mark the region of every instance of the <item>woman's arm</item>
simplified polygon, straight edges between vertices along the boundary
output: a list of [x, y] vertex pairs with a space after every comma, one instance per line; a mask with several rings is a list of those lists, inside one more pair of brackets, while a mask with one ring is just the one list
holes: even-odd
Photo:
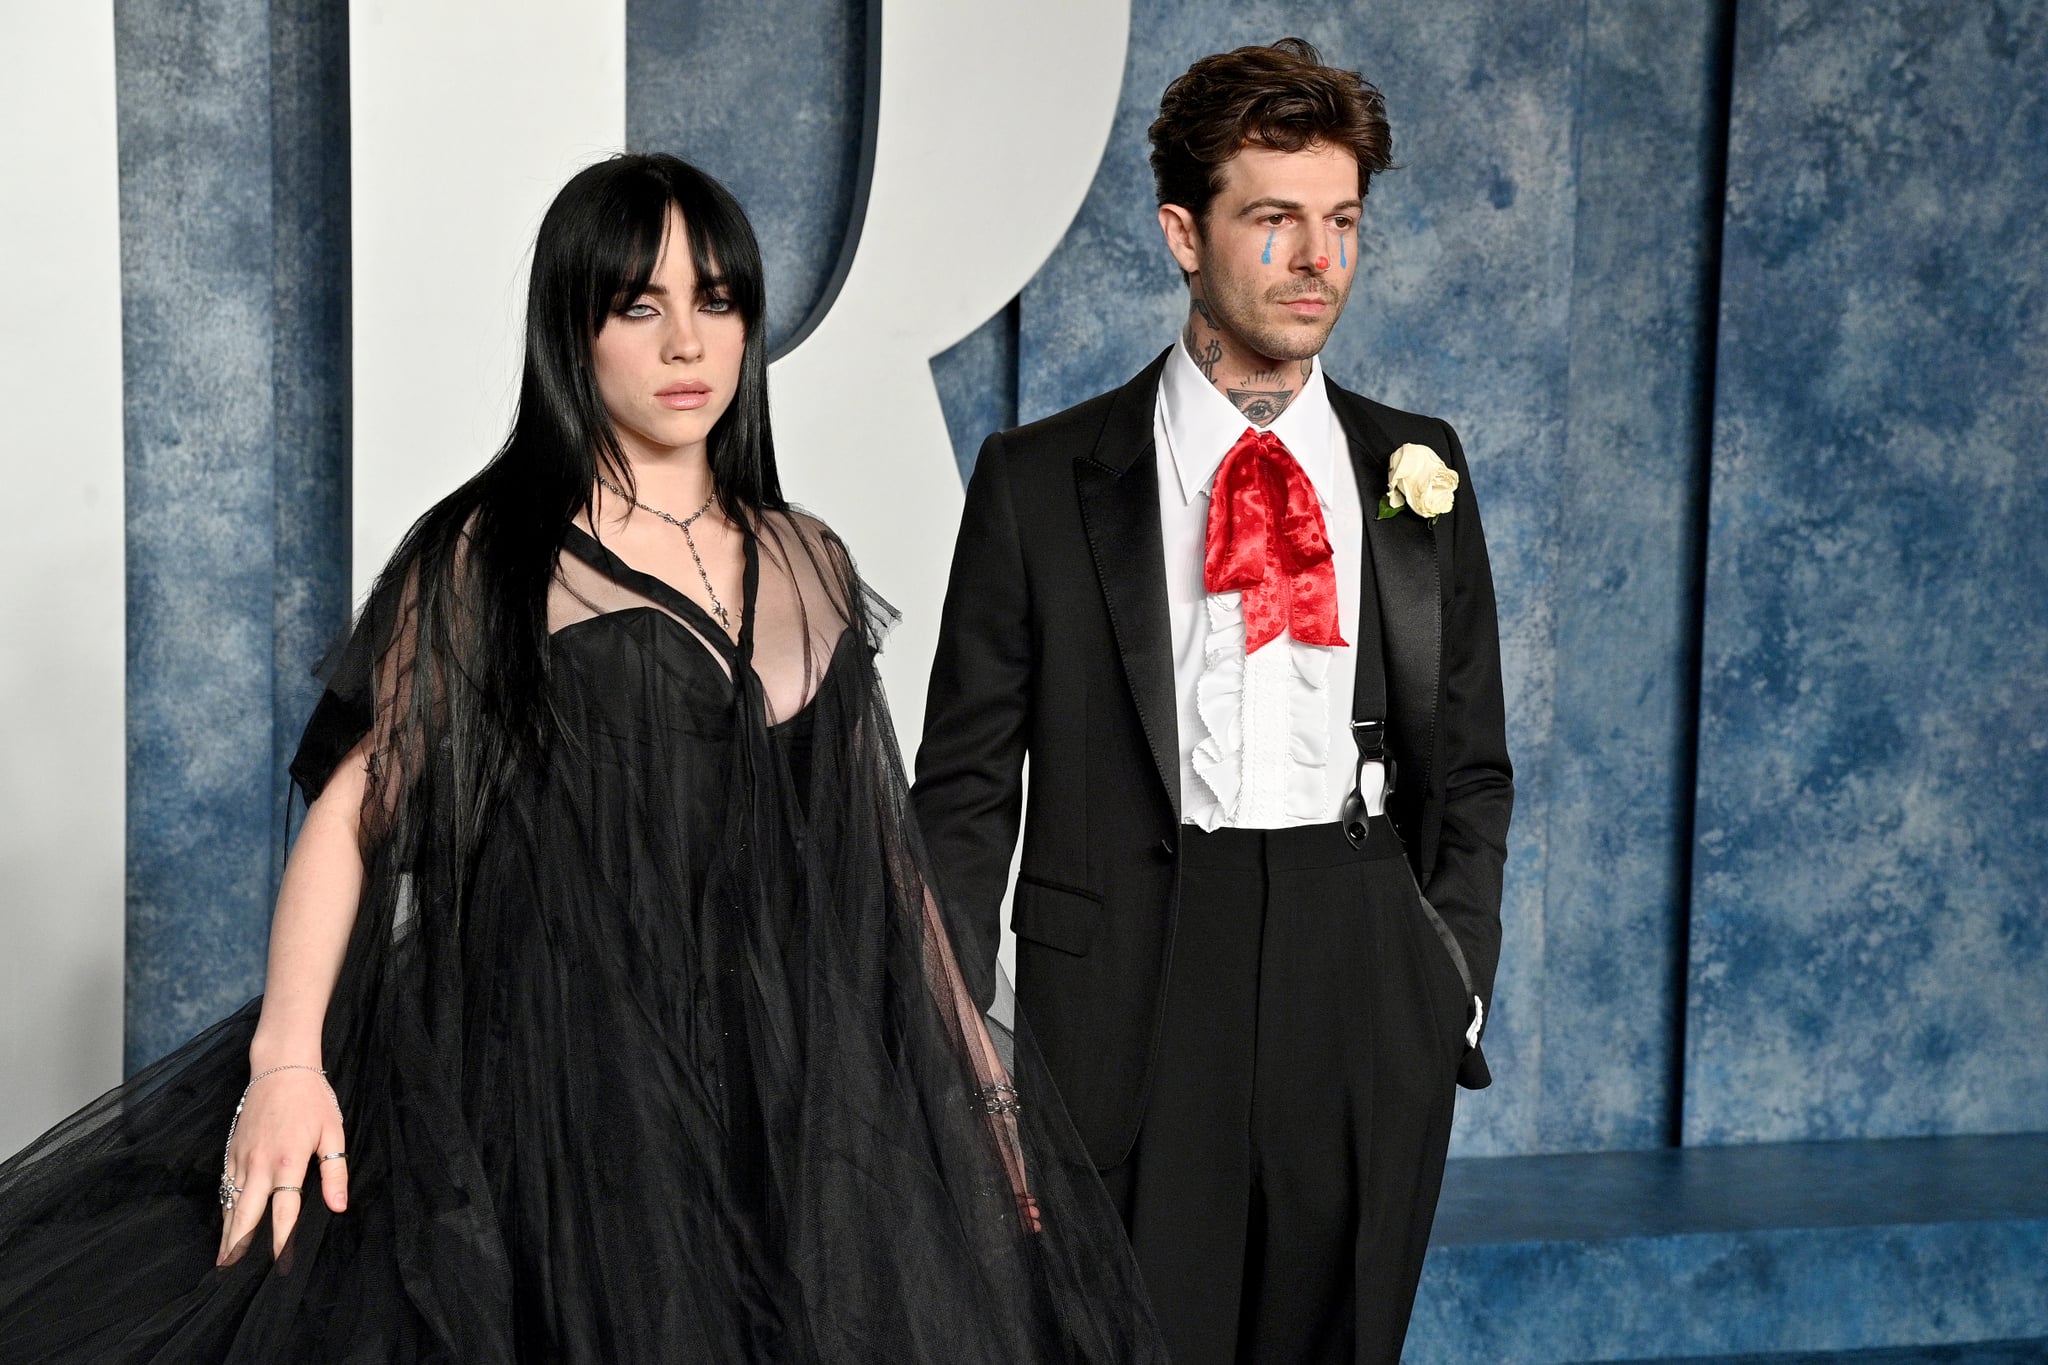
[[1018, 1119], [1020, 1097], [988, 1031], [985, 1018], [962, 977], [944, 920], [928, 886], [922, 894], [925, 979], [944, 1013], [948, 1014], [977, 1084], [975, 1099], [982, 1109], [1011, 1186], [1023, 1228], [1033, 1233], [1042, 1230], [1039, 1208], [1029, 1189]]
[[[264, 1001], [249, 1053], [252, 1081], [235, 1127], [225, 1169], [242, 1192], [224, 1213], [219, 1258], [224, 1265], [247, 1249], [241, 1245], [271, 1206], [274, 1254], [281, 1252], [301, 1209], [300, 1195], [287, 1191], [270, 1196], [272, 1187], [302, 1185], [314, 1156], [345, 1151], [341, 1118], [332, 1092], [322, 1075], [322, 1028], [354, 923], [364, 878], [358, 830], [367, 781], [367, 739], [345, 757], [310, 808], [287, 862], [272, 923]], [[329, 1208], [340, 1213], [347, 1204], [346, 1160], [320, 1161], [321, 1190]]]
[[[911, 794], [903, 786], [895, 734], [876, 679], [869, 712], [854, 725], [852, 779], [858, 800], [868, 803], [885, 872], [898, 913], [918, 915], [915, 933], [926, 987], [966, 1069], [974, 1103], [981, 1109], [994, 1150], [1015, 1201], [1023, 1230], [1042, 1231], [1042, 1215], [1029, 1187], [1019, 1118], [1019, 1095], [982, 1011], [996, 996], [997, 967], [994, 938], [988, 939], [980, 976], [986, 991], [976, 991], [967, 976], [939, 895], [917, 852]], [[835, 613], [873, 648], [877, 633], [871, 616], [861, 624], [870, 599], [856, 577], [847, 549], [819, 523], [811, 522], [819, 539], [812, 553], [827, 585]], [[989, 930], [996, 930], [994, 907], [990, 906]]]

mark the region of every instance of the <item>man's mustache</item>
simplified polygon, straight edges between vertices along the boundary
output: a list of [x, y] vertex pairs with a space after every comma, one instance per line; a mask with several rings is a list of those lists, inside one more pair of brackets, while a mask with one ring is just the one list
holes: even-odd
[[1285, 303], [1307, 299], [1317, 299], [1333, 305], [1340, 301], [1340, 296], [1334, 288], [1320, 281], [1307, 281], [1299, 285], [1277, 286], [1267, 292], [1268, 302]]

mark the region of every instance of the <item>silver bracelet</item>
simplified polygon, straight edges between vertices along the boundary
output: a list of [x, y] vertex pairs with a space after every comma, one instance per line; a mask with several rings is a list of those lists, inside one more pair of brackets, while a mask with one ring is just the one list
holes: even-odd
[[[219, 1199], [224, 1210], [231, 1210], [237, 1197], [244, 1191], [232, 1183], [230, 1165], [232, 1144], [248, 1095], [256, 1083], [279, 1072], [296, 1069], [313, 1071], [325, 1081], [327, 1074], [326, 1069], [306, 1064], [284, 1064], [267, 1069], [252, 1076], [237, 1102], [224, 1146], [222, 1174], [219, 1189]], [[334, 1102], [338, 1117], [341, 1113], [337, 1095], [328, 1083], [330, 1098]]]
[[1022, 1109], [1020, 1092], [1012, 1085], [1005, 1083], [996, 1083], [975, 1091], [975, 1100], [985, 1113], [993, 1116], [1019, 1113]]

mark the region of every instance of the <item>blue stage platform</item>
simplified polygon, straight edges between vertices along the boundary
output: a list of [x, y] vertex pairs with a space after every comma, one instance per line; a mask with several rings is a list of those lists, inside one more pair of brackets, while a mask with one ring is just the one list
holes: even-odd
[[1996, 1365], [2048, 1356], [2048, 1134], [1748, 1146], [1451, 1161], [1404, 1359], [1416, 1363], [1691, 1360], [1695, 1362], [1930, 1361]]
[[1667, 1359], [1655, 1362], [1624, 1362], [1620, 1365], [2035, 1365], [2048, 1360], [2048, 1338], [2030, 1340], [1976, 1343], [1942, 1346], [1920, 1346], [1837, 1352], [1798, 1352]]

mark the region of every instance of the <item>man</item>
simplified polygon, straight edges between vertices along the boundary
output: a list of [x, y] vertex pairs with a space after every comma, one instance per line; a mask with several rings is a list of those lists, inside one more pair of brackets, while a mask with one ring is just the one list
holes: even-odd
[[[1020, 1007], [1125, 1221], [1177, 1362], [1397, 1360], [1443, 1171], [1456, 1083], [1488, 1084], [1478, 1041], [1497, 963], [1502, 872], [1512, 796], [1490, 571], [1465, 457], [1446, 423], [1380, 405], [1328, 383], [1317, 360], [1360, 268], [1358, 219], [1371, 176], [1392, 164], [1379, 92], [1292, 39], [1202, 59], [1168, 88], [1150, 135], [1162, 233], [1189, 286], [1190, 313], [1179, 341], [1124, 387], [985, 443], [970, 484], [941, 628], [913, 796], [971, 982], [991, 994], [999, 911], [1021, 812], [1025, 845], [1014, 907]], [[1030, 809], [1024, 813], [1021, 767], [1031, 758]]]

